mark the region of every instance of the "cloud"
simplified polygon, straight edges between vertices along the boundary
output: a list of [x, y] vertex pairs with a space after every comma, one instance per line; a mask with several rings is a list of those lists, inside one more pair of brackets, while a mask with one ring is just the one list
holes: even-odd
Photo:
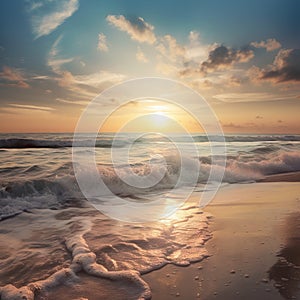
[[213, 82], [211, 80], [202, 78], [198, 78], [194, 80], [191, 83], [191, 87], [197, 90], [202, 91], [204, 89], [211, 89], [213, 86]]
[[211, 46], [207, 45], [204, 45], [200, 40], [200, 36], [199, 32], [195, 31], [191, 31], [188, 36], [189, 44], [185, 46], [185, 54], [186, 60], [192, 60], [200, 62], [203, 62], [208, 56]]
[[195, 31], [190, 31], [188, 38], [190, 42], [190, 44], [198, 44], [200, 36], [199, 32]]
[[139, 62], [146, 63], [148, 62], [148, 60], [144, 53], [139, 46], [137, 49], [136, 58]]
[[72, 62], [75, 59], [71, 58], [59, 59], [50, 58], [49, 60], [48, 58], [48, 66], [56, 73], [60, 73], [61, 69], [61, 66], [68, 63]]
[[260, 68], [256, 66], [252, 65], [254, 66], [252, 66], [246, 71], [246, 75], [250, 80], [252, 82], [256, 84], [261, 84], [261, 77], [262, 73]]
[[126, 77], [122, 74], [114, 73], [106, 71], [100, 71], [98, 72], [86, 75], [77, 75], [73, 76], [73, 82], [77, 84], [85, 85], [93, 87], [100, 87], [103, 83], [107, 82], [116, 83], [121, 81], [125, 79]]
[[243, 80], [243, 78], [235, 76], [230, 76], [228, 79], [228, 85], [231, 87], [236, 87], [241, 86], [241, 84]]
[[[178, 75], [182, 77], [187, 77], [198, 76], [205, 77], [209, 73], [217, 72], [218, 71], [232, 69], [232, 66], [238, 63], [246, 63], [254, 57], [254, 53], [251, 49], [247, 48], [236, 49], [227, 47], [223, 45], [214, 44], [208, 47], [201, 47], [201, 56], [202, 60], [195, 59], [195, 52], [193, 56], [189, 55], [190, 59], [189, 60], [187, 56], [183, 68], [182, 67]], [[206, 56], [203, 60], [203, 58], [206, 52]]]
[[71, 72], [68, 71], [64, 71], [60, 73], [61, 77], [57, 79], [60, 86], [63, 87], [69, 87], [76, 83], [75, 80], [75, 79]]
[[171, 75], [175, 74], [179, 72], [178, 68], [174, 65], [169, 63], [166, 63], [162, 61], [159, 61], [156, 66], [156, 70], [160, 73], [164, 75]]
[[52, 78], [50, 76], [44, 75], [34, 75], [34, 76], [30, 78], [33, 80], [49, 80]]
[[257, 93], [233, 93], [217, 94], [212, 97], [223, 102], [233, 103], [238, 102], [255, 102], [272, 101], [279, 100], [294, 99], [297, 97], [294, 95], [288, 95], [284, 94], [284, 95], [268, 93], [259, 92]]
[[84, 101], [78, 100], [80, 101], [75, 101], [59, 98], [56, 99], [56, 101], [63, 103], [71, 104], [73, 105], [86, 106], [91, 102], [89, 101]]
[[104, 89], [112, 85], [122, 81], [127, 77], [122, 74], [114, 73], [106, 71], [100, 71], [95, 73], [84, 75], [74, 75], [68, 71], [63, 71], [58, 79], [57, 77], [58, 84], [62, 87], [67, 89], [75, 94], [77, 98], [86, 99], [91, 100]]
[[28, 9], [30, 11], [34, 11], [44, 6], [45, 2], [33, 2], [28, 4], [30, 4], [30, 5]]
[[275, 83], [296, 82], [300, 81], [300, 49], [281, 49], [275, 58], [273, 64], [269, 70], [263, 70], [265, 69], [260, 70], [260, 79], [267, 80], [271, 81]]
[[9, 104], [9, 106], [20, 109], [35, 110], [44, 111], [48, 111], [48, 112], [56, 110], [54, 108], [45, 106], [28, 105], [18, 104]]
[[245, 128], [245, 126], [231, 122], [229, 123], [222, 123], [222, 127], [224, 128], [228, 128], [237, 129]]
[[143, 18], [139, 17], [129, 19], [122, 15], [108, 15], [106, 19], [109, 23], [117, 28], [122, 31], [127, 33], [133, 40], [143, 43], [154, 44], [156, 41], [156, 37], [154, 33], [154, 26], [146, 22]]
[[1, 73], [0, 74], [0, 80], [5, 82], [0, 84], [5, 85], [12, 86], [22, 88], [28, 88], [30, 87], [28, 83], [26, 83], [26, 80], [23, 75], [21, 71], [17, 69], [6, 66], [4, 66]]
[[58, 85], [70, 91], [75, 94], [77, 98], [84, 99], [84, 100], [93, 98], [102, 90], [112, 84], [115, 84], [127, 78], [122, 74], [115, 73], [102, 70], [98, 72], [84, 75], [75, 75], [73, 74], [65, 68], [63, 68], [63, 65], [72, 62], [75, 58], [61, 58], [59, 54], [59, 44], [62, 39], [61, 35], [53, 44], [49, 52], [48, 57], [47, 63], [48, 65], [56, 75], [56, 77], [52, 78], [54, 81], [58, 82]]
[[108, 51], [108, 47], [107, 42], [106, 35], [102, 33], [101, 32], [98, 36], [98, 42], [97, 49], [100, 51], [106, 52]]
[[212, 50], [210, 51], [208, 59], [202, 63], [202, 68], [206, 71], [215, 71], [221, 69], [225, 69], [231, 66], [236, 63], [242, 63], [247, 62], [254, 57], [254, 55], [253, 51], [247, 48], [239, 49], [235, 49], [229, 48], [223, 45], [219, 46], [217, 46]]
[[53, 44], [49, 52], [47, 62], [48, 66], [52, 69], [53, 72], [57, 74], [61, 74], [62, 72], [62, 68], [61, 70], [62, 65], [72, 62], [75, 59], [73, 58], [62, 58], [58, 57], [59, 52], [58, 47], [62, 39], [62, 35], [58, 37]]
[[275, 39], [267, 39], [266, 41], [254, 42], [253, 41], [250, 45], [256, 48], [265, 48], [267, 52], [273, 51], [281, 47], [281, 44]]
[[166, 35], [160, 39], [160, 42], [156, 47], [159, 53], [166, 57], [167, 59], [173, 61], [177, 61], [179, 57], [180, 58], [184, 58], [185, 54], [185, 49], [182, 45], [178, 44], [176, 39], [172, 36], [170, 35]]
[[77, 98], [85, 100], [89, 99], [93, 99], [99, 92], [99, 88], [103, 89], [105, 87], [112, 83], [116, 83], [124, 79], [125, 76], [118, 74], [102, 71], [101, 72], [84, 75], [74, 75], [69, 71], [62, 66], [75, 60], [72, 58], [64, 58], [60, 57], [59, 52], [59, 44], [62, 40], [62, 36], [59, 36], [57, 40], [53, 44], [49, 52], [48, 57], [47, 64], [56, 75], [57, 76], [51, 79], [57, 82], [59, 86], [64, 88], [74, 94]]
[[164, 75], [172, 76], [173, 78], [177, 77], [185, 61], [187, 60], [186, 55], [186, 46], [179, 44], [176, 39], [172, 36], [168, 34], [160, 37], [155, 45], [155, 50], [158, 52], [156, 56], [157, 60], [156, 71]]
[[[55, 0], [53, 1], [49, 1], [47, 4], [52, 6], [46, 8], [42, 1], [34, 3], [30, 8], [29, 11], [34, 12], [34, 14], [31, 19], [32, 23], [33, 31], [36, 39], [42, 36], [48, 35], [52, 32], [76, 12], [79, 7], [79, 0]], [[53, 11], [49, 12], [50, 8]]]
[[23, 81], [24, 79], [19, 70], [5, 66], [4, 66], [1, 73], [0, 74], [1, 79], [4, 79], [10, 81]]

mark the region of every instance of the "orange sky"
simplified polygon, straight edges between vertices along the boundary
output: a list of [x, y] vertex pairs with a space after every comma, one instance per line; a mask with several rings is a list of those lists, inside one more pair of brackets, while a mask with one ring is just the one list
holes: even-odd
[[[217, 10], [214, 1], [173, 1], [171, 11], [168, 1], [143, 1], [133, 0], [126, 3], [122, 0], [101, 2], [94, 0], [86, 1], [67, 0], [63, 1], [18, 1], [0, 1], [1, 26], [0, 33], [0, 132], [73, 132], [82, 112], [93, 99], [107, 89], [129, 80], [146, 77], [165, 78], [180, 82], [202, 95], [216, 115], [225, 133], [283, 133], [300, 134], [299, 118], [300, 104], [300, 55], [298, 1], [277, 1], [271, 5], [262, 5], [261, 1], [219, 1]], [[189, 115], [154, 105], [143, 110], [125, 108], [111, 116], [102, 129], [106, 131], [116, 131], [132, 118], [145, 114], [156, 114], [172, 117], [191, 131], [201, 130]], [[160, 122], [156, 116], [146, 122], [136, 121], [126, 129], [131, 131], [154, 130], [169, 131], [176, 130], [173, 125]], [[99, 110], [107, 115], [119, 105], [121, 95], [100, 104]], [[189, 99], [183, 99], [182, 105], [189, 104]], [[194, 106], [191, 110], [196, 114], [196, 110], [202, 108]], [[166, 99], [165, 94], [158, 97]]]

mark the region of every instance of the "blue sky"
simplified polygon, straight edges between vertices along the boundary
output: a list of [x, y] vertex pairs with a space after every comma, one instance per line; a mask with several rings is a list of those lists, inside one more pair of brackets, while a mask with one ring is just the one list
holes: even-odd
[[1, 118], [0, 131], [72, 131], [84, 106], [104, 89], [127, 79], [146, 76], [159, 76], [181, 81], [201, 93], [213, 107], [225, 131], [232, 132], [290, 132], [299, 133], [298, 116], [300, 96], [300, 20], [299, 16], [300, 2], [296, 0], [234, 1], [193, 1], [189, 0], [183, 1], [123, 1], [38, 0], [34, 1], [4, 0], [0, 2], [0, 55], [1, 59], [0, 74], [0, 112]]

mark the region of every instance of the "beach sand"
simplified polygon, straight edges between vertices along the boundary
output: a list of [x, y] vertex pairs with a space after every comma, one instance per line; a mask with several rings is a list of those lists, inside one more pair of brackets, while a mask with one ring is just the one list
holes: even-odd
[[[183, 299], [200, 299], [204, 300], [215, 299], [241, 299], [245, 300], [262, 299], [300, 299], [300, 187], [299, 182], [266, 182], [261, 183], [230, 185], [223, 187], [218, 193], [215, 198], [204, 210], [212, 214], [209, 228], [213, 231], [213, 238], [205, 245], [211, 257], [187, 267], [179, 267], [172, 265], [168, 265], [160, 270], [142, 276], [150, 285], [154, 300]], [[276, 177], [274, 181], [289, 177], [299, 180], [299, 174], [284, 174]], [[268, 177], [265, 181], [272, 181]]]
[[[164, 264], [160, 259], [165, 248], [179, 241], [188, 245], [178, 252], [196, 250], [192, 254], [199, 261], [209, 253], [209, 257], [185, 267], [181, 267], [170, 264], [142, 276], [144, 283], [139, 277], [123, 276], [121, 280], [113, 281], [109, 278], [89, 276], [87, 272], [77, 272], [77, 278], [69, 277], [59, 286], [37, 290], [35, 300], [51, 299], [137, 299], [144, 291], [149, 297], [148, 282], [154, 300], [183, 299], [247, 299], [300, 299], [300, 182], [261, 182], [263, 183], [227, 184], [221, 188], [215, 198], [204, 210], [204, 215], [196, 205], [190, 206], [187, 202], [188, 211], [182, 210], [182, 216], [189, 215], [183, 222], [180, 218], [180, 212], [172, 217], [173, 224], [180, 224], [169, 231], [168, 226], [158, 222], [149, 226], [115, 222], [105, 217], [86, 203], [81, 207], [70, 207], [63, 210], [32, 210], [2, 221], [0, 228], [0, 258], [5, 262], [0, 273], [0, 280], [3, 285], [12, 283], [18, 288], [40, 280], [47, 280], [51, 286], [52, 273], [68, 267], [72, 260], [71, 253], [76, 247], [81, 250], [83, 236], [86, 241], [90, 250], [97, 254], [97, 262], [106, 259], [104, 248], [112, 257], [112, 261], [141, 264], [146, 274], [148, 262], [156, 262], [157, 268]], [[127, 240], [134, 241], [144, 249], [137, 247], [135, 251], [123, 244]], [[275, 179], [283, 181], [288, 177], [298, 178], [296, 174], [283, 174]], [[111, 244], [124, 250], [109, 252], [110, 247], [102, 246]], [[191, 199], [191, 203], [197, 203], [199, 193], [195, 193]], [[149, 249], [143, 241], [144, 234], [150, 240]], [[0, 299], [21, 299], [5, 296], [2, 290]], [[10, 288], [9, 291], [20, 292]], [[212, 231], [212, 238], [204, 244], [211, 236]], [[203, 239], [201, 245], [199, 237]]]

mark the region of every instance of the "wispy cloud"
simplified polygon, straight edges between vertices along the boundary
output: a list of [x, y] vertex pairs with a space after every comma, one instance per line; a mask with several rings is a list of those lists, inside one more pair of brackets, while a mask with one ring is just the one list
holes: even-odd
[[139, 46], [137, 49], [136, 58], [139, 62], [146, 63], [148, 62], [148, 60], [144, 53]]
[[31, 12], [32, 11], [34, 11], [44, 6], [45, 4], [45, 2], [36, 2], [34, 1], [29, 3], [29, 8], [27, 9]]
[[31, 19], [32, 22], [33, 32], [36, 38], [50, 34], [52, 32], [76, 12], [79, 7], [79, 0], [54, 0], [47, 3], [52, 5], [50, 9], [45, 7], [43, 1], [33, 3], [29, 10], [33, 15]]
[[26, 83], [26, 80], [21, 70], [13, 68], [6, 66], [4, 66], [1, 73], [0, 74], [0, 80], [4, 82], [0, 83], [3, 85], [18, 87], [21, 88], [28, 88], [30, 87], [28, 83]]
[[168, 60], [175, 61], [179, 58], [184, 58], [185, 54], [186, 51], [184, 46], [180, 45], [174, 37], [170, 35], [165, 35], [164, 37], [160, 38], [160, 41], [156, 47], [159, 53], [166, 57]]
[[139, 17], [129, 19], [122, 15], [108, 15], [106, 19], [109, 23], [117, 28], [122, 31], [127, 33], [133, 40], [150, 44], [154, 44], [156, 41], [156, 37], [154, 33], [154, 26], [146, 22], [143, 18]]
[[55, 109], [51, 107], [43, 106], [30, 105], [16, 104], [9, 104], [10, 108], [11, 107], [22, 109], [33, 110], [46, 111], [51, 112], [49, 111], [54, 111]]
[[156, 66], [156, 70], [160, 73], [164, 75], [172, 76], [176, 76], [179, 71], [178, 67], [175, 64], [167, 62], [161, 61], [159, 61]]
[[254, 102], [273, 101], [280, 100], [295, 99], [297, 95], [281, 95], [277, 93], [267, 93], [260, 92], [256, 93], [227, 93], [214, 95], [213, 98], [214, 98], [223, 102], [233, 103], [238, 102]]
[[59, 36], [53, 44], [49, 52], [47, 62], [48, 66], [52, 69], [53, 72], [57, 74], [61, 74], [62, 72], [61, 68], [64, 64], [72, 62], [75, 59], [73, 58], [61, 58], [59, 55], [59, 50], [58, 48], [60, 43], [62, 39], [62, 35], [60, 36]]
[[98, 36], [98, 40], [97, 49], [100, 51], [107, 52], [108, 50], [107, 39], [105, 34], [101, 33]]
[[83, 100], [75, 101], [70, 100], [66, 99], [58, 98], [55, 100], [62, 103], [72, 104], [73, 105], [86, 106], [91, 102], [89, 101], [81, 101]]
[[124, 75], [110, 72], [106, 71], [101, 71], [85, 75], [74, 75], [68, 71], [63, 71], [58, 79], [58, 84], [62, 87], [67, 89], [73, 93], [78, 98], [91, 100], [100, 92], [105, 88], [122, 81], [126, 78]]
[[107, 82], [116, 83], [121, 81], [125, 79], [125, 76], [122, 74], [105, 71], [100, 71], [98, 72], [86, 75], [77, 75], [73, 76], [73, 82], [80, 85], [85, 85], [93, 87], [100, 87], [103, 83]]
[[127, 78], [122, 74], [110, 72], [103, 70], [94, 73], [82, 75], [77, 75], [73, 74], [64, 67], [65, 64], [70, 63], [75, 60], [72, 58], [64, 58], [60, 56], [59, 45], [62, 39], [61, 35], [53, 44], [49, 52], [48, 57], [47, 64], [57, 76], [53, 78], [58, 84], [58, 85], [73, 93], [77, 98], [85, 100], [88, 99], [92, 99], [104, 88], [121, 81]]
[[189, 42], [189, 44], [185, 46], [186, 50], [186, 54], [185, 52], [187, 62], [192, 60], [201, 62], [207, 59], [209, 53], [211, 49], [211, 45], [207, 45], [202, 43], [200, 37], [200, 33], [196, 31], [190, 31], [188, 38]]
[[252, 42], [251, 45], [252, 46], [256, 48], [265, 48], [267, 52], [273, 51], [280, 48], [281, 46], [281, 44], [275, 39], [271, 38], [264, 41], [256, 42]]
[[[236, 129], [240, 129], [246, 127], [241, 125], [242, 124], [238, 124], [231, 122], [229, 123], [222, 123], [222, 127], [225, 128]], [[248, 125], [253, 125], [253, 123], [252, 123]]]

